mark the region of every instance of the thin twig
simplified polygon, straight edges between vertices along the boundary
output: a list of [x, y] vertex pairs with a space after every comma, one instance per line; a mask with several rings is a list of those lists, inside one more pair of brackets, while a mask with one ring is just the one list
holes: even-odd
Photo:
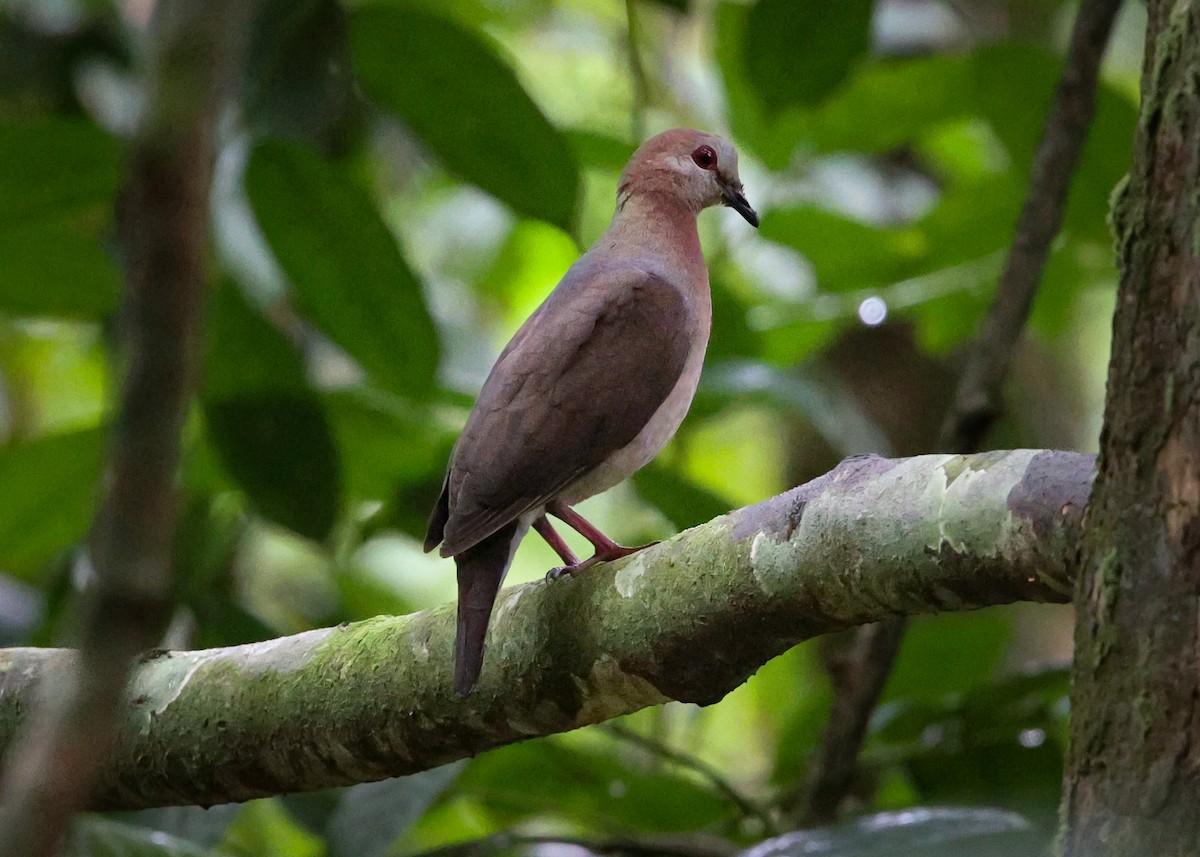
[[831, 678], [834, 696], [829, 717], [809, 768], [800, 806], [783, 808], [788, 815], [795, 815], [802, 826], [818, 826], [835, 822], [847, 797], [853, 790], [858, 771], [858, 756], [864, 741], [870, 719], [890, 675], [906, 626], [905, 618], [895, 618], [846, 632], [840, 639], [831, 639], [824, 653], [825, 667]]
[[[1077, 15], [1063, 73], [1033, 161], [1028, 192], [994, 299], [971, 348], [941, 432], [940, 448], [963, 454], [977, 452], [1000, 412], [1000, 390], [1025, 325], [1054, 239], [1060, 229], [1068, 191], [1093, 114], [1100, 65], [1121, 0], [1084, 0]], [[869, 719], [883, 691], [902, 642], [907, 620], [899, 617], [850, 632], [837, 671], [833, 674], [835, 698], [830, 716], [808, 774], [799, 806], [793, 807], [807, 824], [833, 822], [854, 783], [855, 771]]]
[[1084, 0], [1077, 15], [1063, 73], [1032, 164], [1029, 188], [994, 300], [967, 357], [943, 430], [947, 450], [965, 454], [977, 450], [1001, 412], [1000, 391], [1017, 344], [1023, 332], [1054, 239], [1060, 229], [1070, 183], [1076, 169], [1094, 111], [1100, 65], [1121, 0]]
[[102, 501], [87, 554], [81, 559], [89, 578], [79, 611], [80, 653], [44, 690], [44, 700], [9, 757], [2, 782], [6, 821], [0, 828], [0, 856], [35, 857], [53, 852], [73, 812], [87, 804], [91, 784], [115, 737], [125, 681], [137, 655], [157, 642], [169, 614], [170, 548], [174, 524], [176, 471], [180, 455], [180, 438], [194, 376], [207, 244], [208, 196], [215, 151], [214, 127], [219, 99], [244, 18], [233, 1], [218, 6], [201, 0], [164, 0], [156, 6], [148, 41], [146, 114], [132, 149], [118, 217], [128, 280], [125, 322], [127, 365]]
[[636, 4], [637, 0], [626, 0], [625, 6], [627, 23], [626, 32], [626, 41], [634, 92], [631, 110], [631, 129], [635, 143], [639, 143], [645, 138], [646, 128], [646, 114], [650, 100], [650, 91], [649, 80], [641, 58], [640, 45], [640, 26]]
[[744, 795], [736, 788], [716, 769], [694, 756], [674, 749], [660, 742], [618, 724], [606, 724], [603, 728], [607, 732], [664, 760], [696, 772], [710, 783], [716, 791], [737, 807], [744, 817], [758, 819], [767, 833], [773, 835], [779, 832], [777, 825], [768, 811]]

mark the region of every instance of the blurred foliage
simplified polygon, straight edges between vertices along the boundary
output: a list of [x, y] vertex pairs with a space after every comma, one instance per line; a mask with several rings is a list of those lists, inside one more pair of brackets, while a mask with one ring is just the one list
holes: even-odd
[[[172, 645], [216, 646], [435, 604], [453, 595], [451, 563], [422, 556], [418, 544], [451, 444], [498, 349], [608, 220], [619, 172], [637, 142], [630, 129], [687, 125], [728, 132], [739, 146], [747, 195], [764, 216], [759, 234], [726, 211], [700, 217], [712, 277], [715, 325], [702, 392], [680, 434], [655, 464], [584, 509], [617, 538], [659, 539], [829, 468], [843, 454], [928, 450], [957, 353], [985, 310], [1024, 195], [1031, 156], [1060, 67], [1074, 4], [1057, 0], [757, 0], [449, 0], [266, 0], [254, 24], [239, 109], [226, 116], [214, 195], [215, 256], [202, 390], [187, 429]], [[1067, 657], [1069, 615], [1030, 607], [916, 621], [872, 728], [852, 806], [864, 818], [826, 831], [786, 834], [830, 695], [810, 646], [782, 655], [716, 707], [673, 705], [625, 718], [623, 734], [596, 728], [500, 750], [465, 764], [403, 780], [227, 807], [87, 817], [71, 845], [77, 855], [371, 855], [449, 852], [632, 850], [692, 855], [823, 853], [984, 854], [1034, 851], [1051, 830], [1060, 780], [1067, 693], [1064, 670], [1041, 666]], [[118, 375], [120, 262], [113, 225], [124, 147], [138, 116], [138, 77], [130, 59], [148, 3], [10, 0], [0, 4], [0, 494], [0, 636], [32, 644], [62, 643], [75, 548], [88, 530]], [[1096, 447], [1114, 272], [1105, 219], [1108, 195], [1127, 165], [1135, 119], [1141, 6], [1130, 3], [1106, 67], [1096, 120], [1013, 379], [997, 445]], [[510, 579], [534, 578], [556, 562], [546, 546], [528, 538]], [[898, 812], [924, 803], [963, 808]]]

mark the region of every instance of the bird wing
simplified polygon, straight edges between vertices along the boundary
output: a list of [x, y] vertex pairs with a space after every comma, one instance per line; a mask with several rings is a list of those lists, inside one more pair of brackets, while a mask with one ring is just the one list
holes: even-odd
[[453, 453], [444, 495], [443, 556], [452, 556], [475, 545], [527, 511], [543, 505], [637, 437], [680, 379], [689, 353], [695, 312], [681, 289], [660, 276], [635, 266], [613, 273], [582, 270], [565, 279], [511, 340], [488, 377]]

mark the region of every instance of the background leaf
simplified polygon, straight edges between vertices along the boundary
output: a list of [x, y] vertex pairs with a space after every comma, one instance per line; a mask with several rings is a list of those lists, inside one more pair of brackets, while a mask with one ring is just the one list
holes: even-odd
[[[311, 827], [322, 832], [329, 844], [329, 857], [382, 857], [389, 852], [396, 839], [431, 806], [460, 773], [464, 765], [459, 763], [404, 777], [363, 784], [314, 796], [296, 796], [286, 799], [290, 810]], [[325, 801], [325, 811], [313, 814], [314, 801]]]
[[[427, 144], [448, 169], [497, 197], [522, 215], [542, 219], [570, 231], [579, 183], [577, 167], [566, 139], [546, 119], [509, 68], [480, 36], [452, 21], [410, 5], [360, 10], [351, 21], [351, 40], [356, 71], [367, 90], [401, 118]], [[396, 57], [405, 57], [404, 74], [395, 74]]]
[[835, 4], [818, 0], [758, 0], [751, 9], [747, 20], [743, 53], [748, 79], [761, 102], [772, 114], [790, 106], [810, 106], [820, 103], [841, 84], [869, 47], [872, 0], [844, 0]]
[[234, 397], [206, 402], [204, 410], [208, 434], [226, 469], [265, 517], [317, 541], [324, 539], [336, 520], [340, 505], [340, 476], [337, 452], [329, 428], [319, 404], [311, 398], [284, 394]]
[[131, 826], [145, 828], [171, 836], [204, 849], [210, 849], [220, 841], [229, 825], [242, 808], [239, 804], [224, 804], [207, 808], [192, 806], [164, 807], [120, 814], [114, 819]]
[[48, 436], [0, 448], [0, 496], [20, 499], [0, 504], [0, 564], [11, 570], [31, 570], [54, 553], [75, 543], [87, 530], [96, 497], [105, 433], [97, 428]]
[[46, 218], [0, 229], [0, 309], [16, 315], [45, 315], [83, 317], [103, 317], [115, 310], [120, 284], [119, 276], [113, 261], [94, 237], [66, 220]]
[[554, 810], [575, 818], [594, 829], [612, 828], [651, 831], [695, 830], [713, 824], [730, 814], [727, 803], [693, 780], [680, 775], [622, 764], [619, 756], [610, 749], [581, 746], [581, 742], [549, 739], [500, 749], [474, 761], [459, 780], [456, 791], [475, 797], [500, 817], [515, 821], [537, 807], [541, 811]]
[[651, 463], [634, 475], [632, 479], [635, 489], [641, 498], [655, 507], [680, 531], [700, 524], [727, 513], [732, 508], [732, 504], [661, 464]]
[[246, 174], [246, 186], [258, 221], [295, 290], [297, 304], [302, 313], [358, 361], [372, 380], [406, 396], [426, 396], [431, 390], [438, 361], [439, 343], [419, 285], [370, 199], [349, 174], [301, 146], [267, 142], [254, 150]]
[[262, 392], [286, 392], [300, 393], [307, 390], [304, 365], [295, 346], [286, 340], [282, 333], [248, 302], [237, 285], [225, 279], [219, 286], [210, 300], [209, 325], [204, 380], [204, 396], [209, 399], [219, 399], [231, 396]]
[[0, 126], [0, 223], [9, 226], [48, 216], [56, 216], [97, 205], [108, 206], [116, 190], [120, 167], [119, 153], [114, 140], [95, 125], [76, 119], [48, 118], [37, 122]]
[[904, 811], [867, 816], [839, 826], [791, 833], [762, 842], [742, 852], [740, 857], [799, 857], [803, 855], [826, 855], [840, 857], [889, 857], [894, 854], [909, 857], [990, 857], [1022, 852], [1032, 844], [1028, 835], [1031, 826], [1021, 816], [1006, 811], [982, 808], [914, 808]]
[[64, 857], [226, 857], [224, 852], [216, 851], [161, 831], [99, 817], [86, 817], [77, 821], [73, 831], [63, 851]]
[[324, 152], [345, 147], [355, 118], [354, 79], [350, 65], [347, 38], [348, 19], [343, 5], [333, 0], [272, 0], [262, 4], [254, 25], [243, 85], [245, 108], [251, 127], [264, 134], [311, 142]]

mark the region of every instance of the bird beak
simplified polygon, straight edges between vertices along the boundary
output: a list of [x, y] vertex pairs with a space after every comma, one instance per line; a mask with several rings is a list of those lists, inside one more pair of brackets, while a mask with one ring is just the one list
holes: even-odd
[[724, 202], [744, 217], [746, 221], [756, 228], [760, 225], [758, 216], [744, 195], [742, 187], [731, 183], [721, 182], [721, 191]]

